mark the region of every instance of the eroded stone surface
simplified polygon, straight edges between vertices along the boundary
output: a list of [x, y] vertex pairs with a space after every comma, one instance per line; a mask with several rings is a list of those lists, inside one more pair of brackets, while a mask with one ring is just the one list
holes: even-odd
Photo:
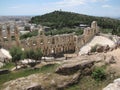
[[[41, 88], [41, 90], [60, 90], [58, 89], [62, 90], [62, 89], [78, 82], [82, 76], [89, 75], [90, 75], [92, 70], [93, 70], [95, 66], [99, 66], [97, 65], [103, 63], [104, 65], [109, 64], [114, 64], [110, 62], [112, 61], [116, 61], [116, 57], [115, 59], [112, 55], [111, 58], [109, 55], [101, 54], [96, 54], [94, 55], [86, 56], [82, 56], [74, 58], [74, 60], [72, 59], [64, 61], [62, 61], [60, 66], [58, 66], [58, 68], [52, 73], [43, 74], [43, 73], [36, 74], [30, 75], [31, 76], [21, 78], [7, 82], [3, 85], [3, 90], [28, 90], [30, 87], [30, 90], [34, 90], [34, 88]], [[107, 64], [106, 62], [107, 60]], [[102, 66], [101, 64], [100, 66]], [[55, 72], [57, 73], [54, 73]]]
[[112, 82], [114, 83], [111, 83], [102, 90], [120, 90], [120, 78], [117, 79], [116, 79]]

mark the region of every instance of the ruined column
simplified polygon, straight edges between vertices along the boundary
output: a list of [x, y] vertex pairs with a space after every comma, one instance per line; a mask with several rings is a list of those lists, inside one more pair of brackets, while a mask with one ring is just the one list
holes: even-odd
[[91, 28], [97, 28], [97, 22], [95, 21], [94, 20], [91, 24]]
[[40, 29], [38, 31], [38, 35], [40, 36], [44, 36], [44, 34], [45, 36], [44, 31], [42, 26], [39, 26]]
[[2, 25], [0, 23], [0, 42], [4, 41], [3, 40], [2, 33]]
[[16, 45], [19, 46], [20, 46], [20, 42], [19, 35], [18, 27], [15, 23], [14, 30], [14, 34], [16, 42]]
[[97, 22], [95, 21], [93, 21], [91, 25], [92, 30], [93, 28], [93, 33], [95, 34], [99, 32], [99, 27], [98, 29]]
[[8, 42], [11, 42], [11, 35], [10, 26], [11, 25], [7, 24], [7, 36]]

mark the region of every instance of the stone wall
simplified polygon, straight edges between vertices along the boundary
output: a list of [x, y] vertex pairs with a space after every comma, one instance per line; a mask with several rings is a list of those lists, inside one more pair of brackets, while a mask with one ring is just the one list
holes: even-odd
[[98, 28], [97, 23], [98, 22], [94, 21], [91, 23], [91, 27], [88, 27], [84, 29], [84, 31], [83, 35], [77, 36], [76, 39], [76, 45], [75, 43], [76, 47], [76, 50], [75, 50], [77, 54], [79, 52], [80, 48], [92, 39], [95, 35], [99, 33], [99, 26]]
[[2, 28], [0, 24], [0, 41], [1, 45], [5, 48], [11, 47], [15, 45], [18, 46], [22, 47], [20, 48], [28, 49], [32, 48], [33, 49], [37, 48], [41, 48], [42, 51], [45, 56], [51, 55], [55, 55], [61, 53], [67, 53], [74, 52], [78, 53], [81, 47], [87, 43], [88, 41], [92, 39], [95, 34], [99, 32], [99, 27], [98, 29], [97, 22], [95, 21], [93, 21], [91, 25], [91, 27], [88, 27], [84, 29], [84, 31], [83, 35], [77, 36], [73, 33], [71, 34], [67, 34], [51, 36], [47, 36], [44, 34], [44, 30], [43, 30], [42, 26], [40, 26], [40, 30], [37, 32], [39, 33], [38, 36], [33, 37], [23, 40], [20, 41], [19, 38], [19, 33], [17, 25], [15, 23], [14, 30], [15, 41], [13, 41], [11, 40], [10, 25], [7, 25], [7, 37], [8, 41], [6, 43], [3, 39], [2, 34]]

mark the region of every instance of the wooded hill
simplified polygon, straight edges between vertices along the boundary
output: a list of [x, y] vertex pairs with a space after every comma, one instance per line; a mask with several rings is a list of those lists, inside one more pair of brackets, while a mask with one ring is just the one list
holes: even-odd
[[[112, 32], [118, 34], [118, 32], [120, 36], [120, 30], [117, 29], [120, 29], [120, 20], [116, 19], [114, 19], [106, 17], [101, 17], [91, 16], [75, 13], [71, 12], [59, 11], [55, 11], [50, 13], [49, 13], [39, 16], [32, 17], [32, 18], [30, 22], [33, 23], [40, 24], [51, 27], [53, 29], [60, 29], [65, 27], [70, 28], [72, 28], [80, 25], [81, 24], [86, 24], [90, 26], [91, 22], [93, 21], [97, 21], [98, 25], [99, 26], [103, 29], [112, 29], [111, 33]], [[108, 31], [109, 33], [109, 30]]]
[[42, 24], [48, 26], [55, 28], [69, 27], [78, 26], [79, 26], [80, 23], [86, 24], [90, 25], [92, 21], [97, 21], [99, 26], [105, 28], [114, 28], [119, 25], [120, 25], [120, 20], [110, 18], [104, 17], [99, 17], [91, 16], [80, 14], [75, 13], [71, 12], [57, 11], [55, 11], [44, 15], [38, 16], [33, 17], [31, 20], [32, 23]]

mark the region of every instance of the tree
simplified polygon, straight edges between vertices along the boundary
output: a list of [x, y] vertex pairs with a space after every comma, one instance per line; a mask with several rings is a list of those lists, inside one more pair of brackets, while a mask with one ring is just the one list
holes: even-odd
[[16, 70], [17, 68], [17, 62], [23, 58], [22, 55], [23, 57], [23, 52], [20, 47], [13, 47], [10, 49], [10, 53], [12, 57], [12, 62], [14, 62], [16, 66]]
[[32, 49], [28, 49], [30, 50], [25, 51], [25, 57], [30, 59], [37, 60], [35, 61], [40, 60], [41, 60], [42, 56], [43, 56], [42, 52], [40, 48], [38, 48], [34, 50]]
[[31, 49], [27, 50], [25, 52], [25, 58], [34, 59], [34, 51]]
[[30, 26], [25, 26], [25, 31], [30, 31]]
[[39, 48], [35, 50], [34, 53], [34, 58], [37, 62], [37, 60], [41, 60], [42, 56], [43, 56], [42, 52], [40, 48]]

